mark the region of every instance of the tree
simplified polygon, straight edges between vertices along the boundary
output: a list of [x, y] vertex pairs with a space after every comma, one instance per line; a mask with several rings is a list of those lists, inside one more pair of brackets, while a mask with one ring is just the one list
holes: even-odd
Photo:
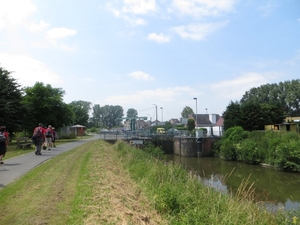
[[240, 119], [241, 112], [241, 108], [240, 104], [236, 101], [237, 102], [233, 102], [231, 101], [229, 105], [227, 107], [224, 113], [223, 112], [224, 124], [224, 130], [226, 130], [230, 128], [235, 126], [239, 126], [241, 123]]
[[93, 126], [98, 127], [100, 127], [101, 119], [101, 108], [99, 104], [95, 104], [92, 109], [93, 110], [92, 115], [94, 116], [90, 119], [93, 125]]
[[45, 85], [41, 82], [36, 82], [34, 86], [25, 88], [25, 95], [22, 101], [26, 109], [24, 116], [26, 123], [26, 130], [32, 131], [33, 127], [37, 126], [39, 123], [43, 123], [45, 126], [50, 124], [58, 128], [63, 126], [70, 125], [74, 119], [74, 114], [71, 109], [67, 104], [63, 102], [63, 96], [65, 92], [60, 88], [52, 88], [50, 84]]
[[187, 129], [190, 131], [193, 131], [195, 128], [195, 120], [193, 119], [188, 119]]
[[284, 116], [283, 109], [279, 105], [265, 104], [267, 103], [262, 104], [253, 102], [245, 102], [241, 104], [237, 102], [231, 102], [227, 107], [223, 115], [224, 121], [224, 129], [227, 130], [230, 128], [237, 126], [241, 126], [245, 130], [249, 131], [258, 130], [264, 130], [264, 126], [270, 124], [282, 123]]
[[181, 113], [181, 116], [184, 118], [189, 118], [187, 117], [191, 114], [194, 114], [193, 109], [191, 107], [187, 106], [185, 106], [185, 107]]
[[23, 91], [20, 84], [18, 84], [16, 80], [12, 77], [10, 72], [0, 67], [0, 121], [0, 125], [6, 126], [8, 131], [11, 133], [21, 130], [24, 125], [24, 121], [23, 114], [25, 113], [25, 109], [21, 102], [22, 98]]
[[103, 127], [108, 128], [110, 128], [109, 129], [120, 125], [121, 122], [122, 121], [117, 118], [122, 118], [124, 114], [123, 112], [123, 108], [120, 106], [119, 105], [115, 106], [106, 105], [103, 107], [101, 107], [102, 115], [102, 119]]
[[129, 108], [127, 111], [127, 117], [133, 118], [131, 117], [137, 117], [138, 113], [136, 109], [133, 108]]
[[296, 80], [281, 82], [278, 84], [266, 84], [256, 88], [251, 89], [245, 93], [241, 100], [241, 104], [248, 102], [265, 103], [278, 106], [284, 110], [284, 116], [300, 116], [300, 80], [298, 79]]
[[85, 101], [81, 100], [77, 100], [79, 101], [73, 101], [69, 104], [71, 108], [75, 115], [75, 119], [73, 122], [73, 124], [78, 124], [86, 126], [88, 125], [89, 116], [89, 112], [91, 109], [91, 107], [92, 103], [90, 102]]

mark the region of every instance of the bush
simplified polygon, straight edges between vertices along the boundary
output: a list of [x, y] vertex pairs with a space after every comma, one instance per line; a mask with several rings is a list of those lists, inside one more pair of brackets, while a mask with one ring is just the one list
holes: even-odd
[[299, 147], [300, 141], [293, 140], [289, 142], [283, 142], [279, 144], [275, 151], [273, 165], [279, 168], [280, 169], [290, 171], [300, 171], [300, 152]]
[[160, 147], [156, 147], [151, 143], [145, 143], [143, 147], [143, 151], [144, 151], [156, 158], [160, 159], [164, 159], [165, 157], [164, 152]]
[[243, 141], [236, 147], [237, 155], [237, 160], [242, 161], [249, 164], [258, 164], [261, 162], [261, 158], [260, 157], [257, 143], [250, 139], [247, 139]]

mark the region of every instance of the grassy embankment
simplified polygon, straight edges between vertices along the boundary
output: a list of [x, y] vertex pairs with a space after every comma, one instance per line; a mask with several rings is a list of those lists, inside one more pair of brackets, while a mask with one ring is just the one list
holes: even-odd
[[99, 140], [90, 142], [52, 159], [26, 174], [17, 181], [0, 190], [0, 216], [2, 224], [173, 224], [285, 224], [297, 224], [296, 218], [288, 220], [281, 211], [273, 215], [267, 211], [259, 208], [248, 200], [252, 198], [253, 190], [246, 187], [247, 181], [242, 184], [236, 197], [227, 196], [201, 184], [192, 173], [188, 173], [177, 165], [165, 163], [154, 158], [148, 153], [130, 147], [123, 142], [119, 142], [113, 146]]

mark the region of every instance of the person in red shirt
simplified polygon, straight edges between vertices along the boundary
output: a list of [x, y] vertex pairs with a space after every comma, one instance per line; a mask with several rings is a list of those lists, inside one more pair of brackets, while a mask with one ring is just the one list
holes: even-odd
[[44, 146], [45, 144], [48, 148], [48, 150], [52, 150], [50, 148], [54, 147], [52, 146], [53, 134], [52, 126], [50, 124], [46, 130], [45, 129], [45, 134], [46, 140]]
[[0, 164], [3, 164], [3, 156], [4, 158], [7, 150], [9, 137], [9, 136], [7, 132], [6, 133], [6, 128], [5, 126], [1, 126], [0, 129], [0, 135], [3, 136], [4, 136], [5, 140], [3, 139], [4, 140], [0, 142]]
[[33, 133], [33, 137], [35, 141], [34, 141], [36, 148], [35, 154], [37, 155], [41, 155], [41, 152], [42, 146], [45, 140], [45, 131], [43, 127], [43, 124], [40, 123], [39, 126], [34, 129]]

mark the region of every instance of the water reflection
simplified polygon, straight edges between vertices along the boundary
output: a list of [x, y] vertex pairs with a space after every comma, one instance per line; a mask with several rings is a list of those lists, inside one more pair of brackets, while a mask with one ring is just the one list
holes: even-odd
[[287, 210], [300, 208], [300, 193], [299, 189], [300, 185], [300, 174], [296, 173], [284, 172], [276, 170], [255, 165], [249, 165], [238, 162], [225, 161], [218, 158], [202, 157], [183, 157], [175, 155], [168, 155], [168, 159], [180, 164], [185, 168], [196, 172], [199, 174], [204, 184], [211, 186], [225, 193], [237, 190], [241, 183], [249, 178], [249, 184], [254, 183], [256, 201], [263, 202], [269, 209], [275, 209], [278, 207], [283, 208]]

